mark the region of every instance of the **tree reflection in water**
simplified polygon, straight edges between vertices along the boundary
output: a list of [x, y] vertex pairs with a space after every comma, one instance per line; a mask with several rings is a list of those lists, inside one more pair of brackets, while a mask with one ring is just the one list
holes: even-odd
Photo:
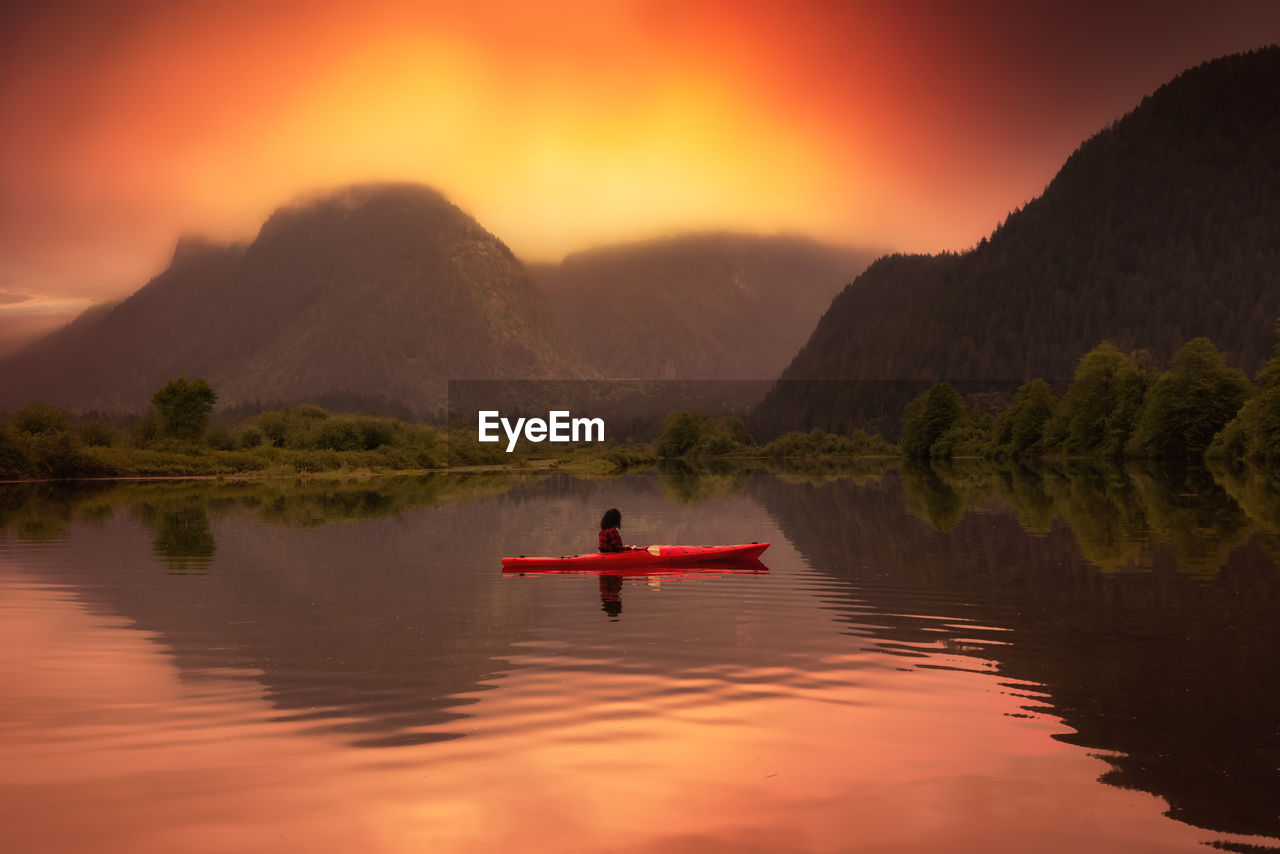
[[[1249, 470], [1161, 470], [1066, 464], [1031, 468], [958, 463], [954, 465], [848, 472], [790, 466], [776, 476], [730, 466], [707, 475], [692, 468], [612, 482], [608, 489], [657, 512], [674, 502], [745, 501], [764, 507], [812, 568], [836, 581], [829, 605], [852, 632], [889, 652], [941, 648], [994, 665], [1006, 684], [1044, 686], [1026, 706], [1055, 714], [1071, 731], [1055, 737], [1101, 752], [1111, 767], [1102, 781], [1154, 793], [1167, 800], [1171, 817], [1214, 831], [1280, 837], [1275, 795], [1280, 789], [1279, 679], [1280, 613], [1280, 490], [1268, 473]], [[100, 565], [129, 566], [139, 553], [126, 526], [90, 543], [78, 569], [63, 569], [81, 596], [164, 638], [184, 673], [198, 673], [213, 664], [253, 669], [283, 718], [345, 728], [362, 747], [451, 738], [448, 726], [508, 666], [502, 660], [535, 622], [542, 585], [478, 585], [450, 565], [482, 541], [508, 550], [557, 549], [576, 520], [572, 506], [599, 507], [598, 485], [567, 478], [521, 478], [503, 475], [340, 483], [45, 485], [0, 489], [0, 537], [35, 543], [61, 541], [75, 525], [106, 526], [121, 518], [141, 520], [155, 559], [178, 570], [208, 563], [254, 567], [230, 579], [215, 571], [184, 588], [152, 571], [125, 577], [100, 572]], [[620, 615], [622, 577], [600, 578], [601, 609], [612, 619]], [[424, 596], [420, 574], [397, 565], [405, 554], [428, 555], [439, 565]], [[274, 527], [308, 530], [280, 540], [278, 552], [267, 534]], [[361, 537], [342, 537], [333, 524], [363, 521]], [[537, 517], [545, 524], [539, 531], [513, 530], [512, 520]], [[437, 508], [403, 527], [395, 519], [425, 507]], [[368, 572], [388, 573], [370, 585]]]
[[[1045, 686], [1046, 693], [1027, 708], [1055, 713], [1073, 732], [1055, 737], [1103, 752], [1112, 769], [1101, 779], [1108, 784], [1152, 792], [1167, 800], [1171, 817], [1214, 831], [1280, 837], [1275, 795], [1280, 789], [1280, 682], [1275, 678], [1280, 648], [1280, 575], [1274, 561], [1276, 493], [1267, 482], [1247, 475], [1215, 476], [1203, 469], [1168, 471], [1071, 466], [1032, 469], [961, 464], [902, 470], [900, 481], [869, 489], [846, 482], [820, 486], [761, 484], [754, 491], [816, 570], [847, 581], [852, 592], [843, 609], [849, 622], [891, 650], [940, 644], [994, 663], [1008, 680]], [[1007, 629], [989, 643], [973, 643], [974, 623]], [[943, 639], [938, 637], [939, 616], [958, 620]], [[876, 611], [868, 629], [866, 606]]]

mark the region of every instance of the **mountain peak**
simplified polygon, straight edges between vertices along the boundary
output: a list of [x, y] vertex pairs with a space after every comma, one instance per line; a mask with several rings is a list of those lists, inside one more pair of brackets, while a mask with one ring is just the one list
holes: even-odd
[[424, 414], [442, 406], [448, 379], [575, 378], [584, 374], [571, 349], [558, 334], [526, 270], [504, 244], [433, 189], [409, 184], [367, 184], [303, 198], [274, 212], [250, 245], [228, 247], [190, 236], [180, 239], [170, 267], [95, 324], [69, 327], [45, 340], [37, 350], [16, 354], [0, 371], [0, 402], [18, 404], [38, 397], [67, 406], [115, 411], [141, 409], [164, 381], [175, 376], [205, 376], [227, 405], [257, 401], [302, 402], [340, 396], [399, 401]]
[[441, 192], [427, 185], [404, 182], [369, 182], [349, 185], [303, 194], [278, 209], [274, 215], [297, 215], [354, 214], [390, 208], [417, 208], [423, 210], [452, 210], [461, 213]]
[[243, 249], [243, 244], [228, 244], [220, 243], [202, 235], [196, 234], [183, 234], [177, 241], [170, 264], [170, 269], [205, 263], [213, 258]]
[[258, 241], [271, 240], [301, 229], [316, 234], [327, 232], [347, 233], [363, 232], [367, 238], [383, 233], [389, 243], [405, 239], [435, 239], [452, 238], [497, 240], [468, 214], [452, 203], [440, 192], [428, 186], [408, 183], [369, 183], [353, 185], [301, 196], [272, 213], [259, 231]]

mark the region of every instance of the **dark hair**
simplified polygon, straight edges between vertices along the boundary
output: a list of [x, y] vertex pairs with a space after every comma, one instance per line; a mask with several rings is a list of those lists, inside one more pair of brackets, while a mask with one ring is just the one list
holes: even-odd
[[621, 523], [621, 512], [616, 508], [611, 508], [605, 512], [601, 519], [600, 526], [602, 530], [619, 527]]

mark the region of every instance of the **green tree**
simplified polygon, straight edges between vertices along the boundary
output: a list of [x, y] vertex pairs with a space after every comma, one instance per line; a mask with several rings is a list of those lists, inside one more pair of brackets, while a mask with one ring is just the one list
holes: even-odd
[[1110, 342], [1102, 342], [1079, 360], [1072, 383], [1062, 400], [1058, 415], [1061, 419], [1063, 450], [1072, 454], [1086, 454], [1097, 453], [1114, 456], [1121, 453], [1140, 415], [1147, 379], [1134, 357], [1123, 353]]
[[1257, 376], [1257, 385], [1262, 389], [1280, 386], [1280, 320], [1278, 318], [1274, 327], [1277, 341], [1273, 348], [1273, 355], [1260, 369]]
[[1277, 342], [1272, 357], [1260, 370], [1257, 376], [1258, 392], [1252, 396], [1214, 438], [1206, 452], [1206, 456], [1237, 460], [1241, 459], [1272, 464], [1280, 462], [1280, 320], [1276, 324]]
[[1012, 406], [1000, 416], [997, 436], [1000, 449], [1016, 457], [1034, 454], [1042, 448], [1046, 424], [1054, 414], [1057, 402], [1047, 383], [1041, 379], [1036, 379], [1022, 385], [1015, 394]]
[[930, 457], [933, 444], [963, 417], [964, 411], [959, 395], [950, 384], [943, 382], [935, 385], [907, 405], [900, 443], [903, 454], [909, 457], [921, 459]]
[[1185, 459], [1203, 454], [1216, 434], [1235, 416], [1253, 388], [1242, 372], [1227, 366], [1221, 354], [1207, 338], [1196, 338], [1186, 344], [1174, 355], [1169, 369], [1153, 383], [1147, 393], [1138, 425], [1125, 450], [1128, 455], [1170, 459]]
[[216, 394], [206, 381], [201, 378], [189, 383], [184, 377], [169, 382], [152, 396], [157, 417], [159, 434], [163, 437], [195, 441], [201, 439], [208, 427], [210, 414], [216, 400]]
[[658, 456], [671, 458], [686, 456], [724, 456], [755, 447], [755, 442], [742, 419], [738, 416], [712, 417], [683, 411], [669, 414], [661, 425], [655, 447]]
[[704, 417], [693, 413], [683, 411], [672, 413], [665, 418], [660, 428], [656, 446], [657, 454], [662, 457], [680, 457], [692, 451], [698, 442]]
[[694, 449], [694, 454], [706, 456], [721, 456], [731, 454], [755, 447], [755, 442], [741, 417], [735, 415], [707, 419], [701, 424], [700, 437]]
[[1206, 452], [1206, 457], [1260, 462], [1271, 464], [1280, 462], [1280, 386], [1271, 386], [1260, 391], [1245, 403], [1240, 410], [1214, 438]]
[[24, 476], [29, 471], [28, 447], [29, 441], [20, 435], [5, 420], [0, 420], [0, 478], [14, 478]]
[[12, 415], [11, 422], [14, 428], [21, 432], [33, 435], [45, 435], [64, 432], [69, 429], [69, 420], [66, 410], [37, 401], [25, 405]]

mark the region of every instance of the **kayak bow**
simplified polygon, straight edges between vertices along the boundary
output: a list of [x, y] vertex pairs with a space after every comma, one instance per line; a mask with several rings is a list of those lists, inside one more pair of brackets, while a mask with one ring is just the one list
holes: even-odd
[[703, 565], [724, 561], [738, 562], [756, 559], [769, 547], [770, 543], [750, 543], [752, 544], [708, 546], [654, 545], [644, 548], [635, 548], [620, 552], [586, 554], [556, 557], [507, 557], [502, 559], [503, 569], [556, 568], [571, 569], [600, 569], [613, 567]]

